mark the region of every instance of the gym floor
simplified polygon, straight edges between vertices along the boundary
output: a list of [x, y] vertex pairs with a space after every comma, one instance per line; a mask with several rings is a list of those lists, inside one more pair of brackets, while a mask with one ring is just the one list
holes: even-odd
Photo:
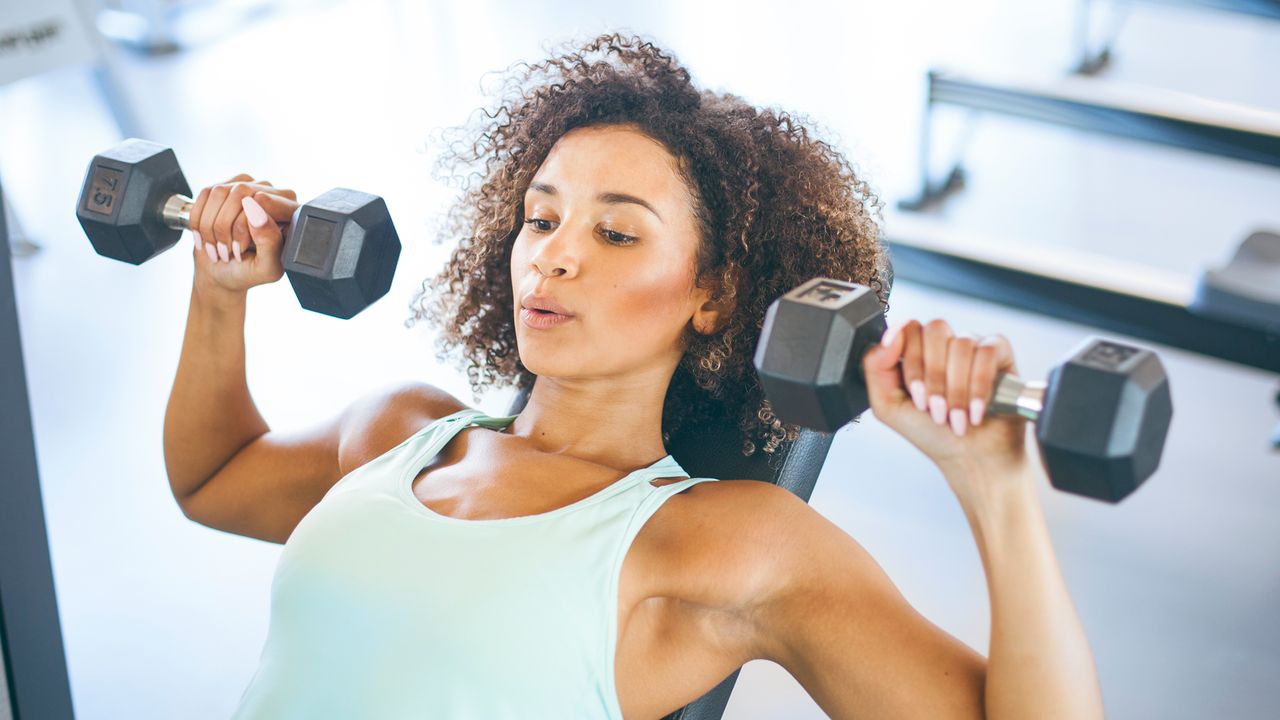
[[[173, 146], [194, 189], [245, 171], [310, 197], [337, 185], [384, 195], [406, 245], [391, 293], [346, 323], [300, 310], [286, 282], [252, 291], [246, 336], [250, 389], [272, 428], [306, 427], [374, 388], [406, 379], [423, 379], [471, 401], [461, 373], [436, 361], [428, 328], [404, 329], [411, 292], [442, 263], [447, 249], [430, 242], [450, 190], [431, 178], [434, 129], [462, 123], [484, 100], [485, 73], [544, 56], [546, 43], [620, 27], [648, 34], [683, 60], [702, 84], [811, 116], [847, 152], [886, 201], [886, 226], [895, 225], [894, 201], [913, 193], [925, 70], [932, 66], [1061, 74], [1072, 62], [1075, 0], [936, 2], [647, 3], [350, 1], [193, 3], [177, 28], [186, 50], [152, 59], [116, 48], [112, 56], [144, 137]], [[70, 68], [0, 87], [0, 174], [22, 227], [44, 250], [13, 261], [54, 569], [75, 706], [82, 720], [228, 717], [258, 664], [279, 546], [220, 533], [185, 520], [169, 493], [162, 457], [162, 420], [182, 340], [191, 278], [190, 240], [139, 268], [95, 256], [72, 213], [88, 159], [121, 138], [89, 68]], [[1117, 507], [1041, 489], [1055, 548], [1098, 662], [1108, 713], [1113, 718], [1272, 718], [1280, 702], [1280, 539], [1280, 457], [1267, 443], [1277, 421], [1275, 376], [1156, 345], [1171, 378], [1175, 414], [1160, 471]], [[926, 221], [1020, 246], [1088, 253], [1190, 284], [1200, 269], [1220, 265], [1251, 229], [1280, 229], [1280, 173], [1268, 168], [1000, 118], [980, 120], [968, 149], [969, 187]], [[869, 415], [838, 433], [811, 504], [867, 547], [923, 615], [983, 653], [989, 640], [989, 610], [981, 562], [958, 504], [928, 460]], [[1202, 10], [1135, 3], [1107, 76], [1272, 109], [1280, 108], [1280, 24]], [[893, 290], [891, 319], [944, 317], [959, 331], [1009, 336], [1024, 377], [1044, 378], [1092, 329], [901, 282]], [[745, 666], [724, 717], [739, 720], [818, 718], [824, 714], [782, 667], [758, 660]], [[511, 396], [496, 392], [475, 402], [483, 411], [502, 412]]]

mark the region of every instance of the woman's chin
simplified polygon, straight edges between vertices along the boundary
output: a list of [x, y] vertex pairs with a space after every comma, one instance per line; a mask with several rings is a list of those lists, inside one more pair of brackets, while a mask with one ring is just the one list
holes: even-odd
[[523, 366], [530, 372], [538, 377], [557, 378], [576, 376], [582, 374], [582, 368], [580, 362], [570, 362], [568, 358], [554, 358], [551, 353], [531, 352], [521, 352], [520, 359]]

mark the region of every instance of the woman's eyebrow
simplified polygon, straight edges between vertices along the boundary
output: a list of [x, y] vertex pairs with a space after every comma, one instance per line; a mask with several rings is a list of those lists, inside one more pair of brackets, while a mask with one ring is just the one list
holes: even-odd
[[[596, 197], [597, 201], [608, 204], [615, 204], [626, 203], [639, 205], [645, 208], [655, 215], [660, 221], [664, 222], [661, 216], [651, 204], [639, 197], [624, 193], [614, 192], [603, 192]], [[557, 189], [551, 185], [539, 182], [533, 182], [530, 186], [530, 191], [541, 193], [554, 196], [558, 194]]]

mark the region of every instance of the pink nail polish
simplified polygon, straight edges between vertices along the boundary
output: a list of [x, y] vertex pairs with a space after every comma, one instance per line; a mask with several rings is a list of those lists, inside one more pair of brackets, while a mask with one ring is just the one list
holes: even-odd
[[966, 417], [965, 412], [961, 409], [957, 408], [951, 410], [950, 415], [951, 426], [956, 435], [962, 437], [965, 435], [966, 427]]
[[193, 231], [194, 240], [197, 251], [201, 250], [203, 247], [203, 242], [201, 237], [198, 231]]
[[971, 403], [970, 411], [971, 415], [971, 422], [973, 426], [979, 426], [983, 418], [985, 410], [985, 402], [980, 399], [973, 399]]
[[217, 243], [217, 248], [218, 254], [222, 262], [229, 262], [230, 258], [227, 246], [221, 243]]
[[241, 261], [241, 246], [238, 240], [232, 242], [232, 248], [236, 261], [239, 262]]
[[887, 329], [887, 330], [882, 337], [880, 344], [886, 347], [891, 346], [896, 338], [900, 330], [900, 326], [895, 326]]
[[926, 412], [925, 389], [924, 382], [917, 380], [910, 383], [909, 390], [914, 403], [919, 411]]
[[242, 207], [250, 224], [258, 228], [264, 227], [270, 220], [264, 209], [251, 197], [246, 197], [242, 199]]
[[944, 398], [937, 395], [929, 396], [929, 405], [931, 412], [933, 418], [938, 425], [946, 425], [947, 406]]
[[218, 258], [216, 252], [214, 249], [213, 244], [209, 243], [205, 243], [204, 247], [209, 258], [211, 262], [218, 263]]

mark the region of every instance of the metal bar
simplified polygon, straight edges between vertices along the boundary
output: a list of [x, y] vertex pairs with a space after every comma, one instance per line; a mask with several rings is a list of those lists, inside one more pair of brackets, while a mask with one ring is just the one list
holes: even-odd
[[13, 257], [26, 257], [34, 254], [41, 250], [42, 246], [26, 235], [15, 212], [6, 197], [0, 197], [0, 212], [4, 216], [3, 220], [7, 227], [10, 250]]
[[0, 430], [0, 458], [4, 458], [0, 476], [0, 651], [3, 683], [8, 700], [0, 715], [20, 720], [71, 720], [73, 712], [63, 641], [58, 612], [38, 470], [29, 399], [5, 222], [0, 212]]
[[898, 207], [905, 210], [918, 211], [940, 202], [964, 187], [965, 173], [962, 163], [964, 149], [973, 130], [973, 119], [970, 118], [949, 170], [940, 182], [934, 183], [932, 170], [933, 158], [933, 102], [926, 102], [922, 112], [919, 148], [919, 175], [921, 179], [921, 186], [918, 196], [903, 199], [898, 202]]
[[1068, 76], [1045, 84], [1022, 81], [981, 81], [943, 72], [930, 71], [930, 101], [1000, 113], [1100, 133], [1280, 167], [1280, 113], [1209, 100], [1189, 94]]
[[146, 137], [145, 128], [134, 111], [113, 55], [114, 50], [104, 38], [95, 22], [97, 3], [92, 0], [74, 0], [75, 6], [94, 51], [96, 58], [92, 66], [92, 72], [94, 80], [123, 137]]
[[1110, 32], [1105, 33], [1095, 49], [1093, 26], [1095, 0], [1078, 0], [1076, 11], [1074, 41], [1079, 50], [1079, 61], [1073, 72], [1082, 75], [1097, 75], [1111, 63], [1111, 48], [1119, 31], [1119, 24], [1114, 22]]
[[1280, 0], [1147, 0], [1169, 5], [1196, 6], [1248, 15], [1275, 20], [1280, 20]]
[[1184, 304], [1144, 293], [1034, 272], [973, 255], [913, 242], [909, 237], [890, 235], [889, 244], [895, 277], [1008, 306], [1133, 337], [1259, 369], [1280, 373], [1280, 333], [1195, 314]]

